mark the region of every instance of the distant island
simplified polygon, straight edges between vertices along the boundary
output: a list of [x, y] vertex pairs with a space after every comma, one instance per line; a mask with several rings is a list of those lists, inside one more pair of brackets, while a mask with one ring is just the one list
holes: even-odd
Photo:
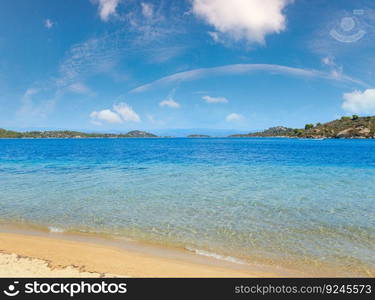
[[210, 138], [210, 137], [209, 135], [199, 134], [193, 134], [186, 136], [189, 138]]
[[304, 129], [295, 129], [282, 126], [272, 127], [266, 130], [259, 132], [244, 134], [237, 134], [229, 136], [231, 137], [279, 137], [302, 138], [322, 139], [323, 138], [375, 138], [375, 116], [369, 117], [361, 117], [354, 115], [351, 117], [345, 116], [340, 119], [329, 122], [328, 123], [306, 124]]
[[[354, 115], [350, 117], [346, 116], [339, 119], [325, 123], [310, 124], [306, 124], [304, 128], [292, 128], [281, 126], [272, 127], [263, 131], [244, 134], [239, 134], [229, 135], [230, 138], [257, 137], [277, 137], [300, 138], [322, 139], [327, 138], [358, 138], [371, 139], [375, 138], [375, 116], [361, 117]], [[2, 129], [0, 127], [0, 138], [171, 138], [171, 136], [164, 136], [160, 137], [149, 132], [136, 130], [118, 134], [112, 133], [88, 133], [76, 131], [60, 130], [62, 131], [34, 131], [20, 132]], [[211, 136], [203, 134], [189, 134], [187, 138], [210, 138]]]
[[100, 133], [87, 133], [75, 131], [69, 131], [65, 130], [61, 131], [35, 131], [21, 132], [6, 130], [0, 128], [0, 138], [154, 138], [158, 136], [144, 131], [135, 130], [124, 134]]

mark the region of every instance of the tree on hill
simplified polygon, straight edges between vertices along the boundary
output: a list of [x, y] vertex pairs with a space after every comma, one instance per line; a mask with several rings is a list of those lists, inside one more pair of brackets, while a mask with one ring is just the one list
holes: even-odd
[[370, 116], [362, 117], [355, 115], [351, 116], [344, 116], [340, 119], [338, 119], [325, 123], [317, 123], [315, 127], [313, 124], [306, 124], [304, 129], [300, 128], [288, 128], [279, 126], [277, 127], [272, 127], [266, 130], [259, 132], [255, 132], [245, 135], [234, 135], [240, 137], [278, 137], [282, 136], [306, 138], [371, 138], [375, 139], [375, 116]]

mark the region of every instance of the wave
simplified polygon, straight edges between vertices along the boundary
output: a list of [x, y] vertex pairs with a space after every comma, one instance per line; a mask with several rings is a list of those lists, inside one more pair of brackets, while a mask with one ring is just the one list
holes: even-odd
[[48, 228], [49, 232], [54, 233], [61, 233], [65, 232], [65, 230], [61, 228], [55, 227], [53, 227], [49, 226]]
[[204, 250], [191, 248], [192, 247], [185, 247], [185, 249], [198, 255], [214, 258], [218, 260], [226, 261], [229, 262], [243, 265], [248, 263], [246, 263], [246, 262], [234, 257], [230, 256], [226, 256]]

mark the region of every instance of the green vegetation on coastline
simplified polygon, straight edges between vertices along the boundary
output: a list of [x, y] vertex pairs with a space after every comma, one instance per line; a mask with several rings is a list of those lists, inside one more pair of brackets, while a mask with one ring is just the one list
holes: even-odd
[[346, 116], [340, 119], [329, 122], [323, 124], [319, 123], [315, 124], [306, 124], [304, 129], [300, 129], [288, 128], [283, 126], [273, 127], [261, 132], [254, 132], [256, 133], [230, 135], [230, 137], [284, 137], [307, 138], [315, 138], [319, 139], [324, 138], [375, 138], [375, 116], [370, 117], [360, 117], [354, 114], [351, 118]]
[[[339, 119], [325, 123], [310, 124], [306, 124], [304, 128], [290, 128], [282, 126], [272, 127], [264, 131], [245, 134], [236, 134], [228, 136], [230, 137], [281, 137], [322, 139], [323, 138], [364, 138], [369, 139], [375, 138], [375, 116], [361, 117], [354, 115], [350, 117], [346, 116]], [[124, 134], [106, 133], [87, 133], [76, 131], [70, 131], [66, 130], [58, 131], [35, 131], [21, 132], [6, 130], [0, 128], [0, 138], [155, 138], [159, 136], [145, 131], [134, 130]], [[190, 134], [187, 138], [209, 138], [209, 135], [197, 134]]]
[[21, 132], [5, 130], [0, 128], [0, 138], [148, 138], [157, 137], [156, 135], [143, 131], [139, 131], [137, 130], [129, 132], [125, 134], [97, 133], [87, 133], [75, 131], [66, 131], [68, 130], [60, 131], [35, 131]]

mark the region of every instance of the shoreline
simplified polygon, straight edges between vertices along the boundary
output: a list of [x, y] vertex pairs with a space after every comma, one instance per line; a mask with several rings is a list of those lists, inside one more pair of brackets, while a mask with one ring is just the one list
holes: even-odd
[[0, 231], [0, 277], [246, 277], [281, 277], [306, 276], [306, 274], [299, 274], [285, 270], [271, 269], [267, 267], [238, 264], [179, 250], [152, 246], [134, 242], [60, 233], [50, 233], [19, 229], [6, 226], [1, 226]]
[[298, 277], [302, 278], [347, 277], [374, 277], [375, 273], [370, 270], [363, 270], [359, 272], [346, 272], [331, 265], [314, 266], [314, 262], [297, 266], [293, 260], [290, 265], [281, 265], [262, 262], [255, 260], [244, 260], [230, 256], [225, 256], [196, 248], [182, 247], [132, 239], [124, 237], [84, 232], [63, 231], [53, 227], [47, 228], [23, 224], [0, 223], [0, 277], [123, 277], [208, 277], [275, 278]]
[[314, 140], [374, 140], [374, 137], [331, 137], [321, 136], [313, 137], [281, 136], [221, 136], [199, 137], [189, 137], [181, 136], [171, 137], [169, 136], [165, 137], [161, 136], [159, 137], [0, 137], [0, 140], [54, 140], [79, 140], [102, 139], [268, 139], [266, 138], [272, 139], [276, 138], [281, 139], [291, 139]]

